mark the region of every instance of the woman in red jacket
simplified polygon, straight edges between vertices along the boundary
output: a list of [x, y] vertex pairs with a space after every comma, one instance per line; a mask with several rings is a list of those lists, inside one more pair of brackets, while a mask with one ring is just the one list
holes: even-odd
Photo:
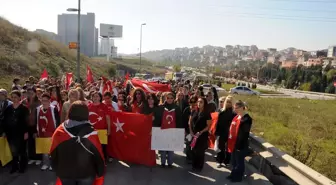
[[[107, 130], [107, 134], [109, 135], [110, 133], [110, 120], [108, 108], [105, 104], [102, 103], [102, 96], [99, 92], [95, 91], [97, 92], [92, 93], [92, 98], [91, 96], [92, 101], [93, 102], [88, 105], [89, 113], [89, 122], [93, 125], [94, 129], [99, 130]], [[104, 154], [106, 158], [107, 151], [106, 150], [106, 145], [102, 145]]]

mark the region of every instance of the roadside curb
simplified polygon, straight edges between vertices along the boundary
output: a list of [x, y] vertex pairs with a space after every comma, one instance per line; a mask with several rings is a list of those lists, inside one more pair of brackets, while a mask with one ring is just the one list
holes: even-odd
[[264, 175], [260, 174], [260, 173], [255, 167], [248, 163], [248, 162], [245, 158], [245, 165], [247, 174], [246, 181], [247, 181], [249, 185], [273, 185]]

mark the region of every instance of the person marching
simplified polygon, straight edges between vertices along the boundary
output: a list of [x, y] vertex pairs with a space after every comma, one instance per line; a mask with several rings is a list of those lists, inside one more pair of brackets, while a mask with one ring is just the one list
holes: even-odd
[[237, 114], [232, 121], [229, 132], [228, 143], [228, 152], [232, 153], [231, 159], [232, 157], [232, 169], [231, 173], [227, 178], [232, 182], [241, 182], [244, 175], [245, 167], [245, 162], [244, 160], [246, 155], [247, 155], [249, 143], [248, 141], [251, 128], [252, 124], [252, 119], [246, 111], [246, 105], [240, 100], [234, 104], [234, 110]]
[[[93, 92], [91, 97], [92, 101], [93, 102], [88, 105], [89, 113], [89, 122], [93, 125], [94, 129], [98, 130], [107, 130], [107, 135], [110, 135], [110, 127], [111, 127], [110, 123], [110, 119], [108, 107], [103, 103], [102, 102], [102, 96], [98, 91], [94, 91], [96, 92]], [[107, 143], [102, 145], [104, 156], [106, 159], [107, 157]]]
[[[154, 112], [154, 116], [153, 127], [161, 127], [161, 129], [179, 128], [183, 128], [182, 119], [182, 115], [181, 111], [178, 106], [174, 103], [174, 96], [172, 92], [170, 92], [166, 94], [166, 100], [164, 104], [158, 107], [158, 109]], [[172, 156], [173, 158], [173, 151], [159, 151], [159, 152], [161, 156], [161, 167], [165, 168], [166, 164], [166, 160], [168, 163], [168, 168], [172, 168], [173, 161]]]
[[146, 97], [145, 92], [141, 89], [140, 88], [136, 88], [133, 93], [132, 99], [130, 103], [132, 112], [134, 113], [143, 114], [144, 109], [146, 105], [144, 104], [148, 103], [146, 101]]
[[231, 123], [236, 114], [233, 110], [232, 104], [233, 100], [233, 96], [227, 96], [225, 100], [222, 108], [221, 106], [221, 111], [218, 116], [218, 121], [217, 121], [215, 134], [216, 138], [216, 142], [215, 143], [219, 146], [215, 147], [219, 149], [219, 151], [216, 158], [218, 168], [222, 167], [222, 163], [226, 164], [224, 165], [226, 166], [230, 164], [231, 156], [231, 155], [227, 150], [227, 145], [228, 135]]
[[89, 111], [85, 102], [81, 101], [75, 101], [71, 106], [69, 110], [68, 119], [57, 128], [52, 138], [52, 143], [50, 151], [52, 166], [62, 185], [92, 185], [98, 178], [103, 176], [105, 171], [105, 161], [101, 146], [97, 133], [89, 122]]
[[[37, 106], [36, 117], [37, 133], [37, 137], [42, 138], [51, 138], [54, 132], [60, 123], [60, 117], [58, 112], [58, 108], [55, 108], [57, 107], [51, 105], [50, 100], [51, 98], [49, 94], [43, 94], [42, 97], [42, 105], [38, 107]], [[49, 155], [47, 154], [43, 154], [42, 161], [43, 166], [42, 164], [41, 170], [48, 170], [46, 169], [52, 170], [51, 164], [50, 162]]]
[[11, 91], [11, 99], [13, 103], [7, 106], [3, 114], [3, 119], [2, 124], [4, 131], [6, 137], [13, 157], [12, 164], [12, 168], [10, 173], [14, 173], [18, 171], [21, 173], [24, 173], [27, 166], [28, 159], [27, 158], [26, 146], [28, 137], [29, 113], [29, 109], [21, 103], [21, 92], [17, 90]]
[[204, 165], [205, 155], [205, 151], [208, 147], [208, 139], [209, 133], [208, 131], [210, 127], [212, 119], [208, 107], [208, 103], [206, 98], [202, 97], [201, 96], [198, 100], [197, 104], [198, 108], [197, 110], [192, 112], [189, 121], [189, 127], [191, 136], [193, 136], [193, 142], [191, 143], [192, 151], [192, 166], [193, 170], [198, 172], [202, 171]]

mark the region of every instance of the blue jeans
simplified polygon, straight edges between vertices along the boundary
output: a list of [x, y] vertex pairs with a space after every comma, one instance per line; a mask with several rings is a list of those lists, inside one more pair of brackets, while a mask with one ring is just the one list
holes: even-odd
[[159, 152], [161, 156], [161, 165], [165, 165], [166, 163], [166, 159], [168, 163], [168, 165], [172, 165], [173, 163], [173, 159], [172, 161], [173, 155], [173, 151], [159, 151]]
[[93, 177], [87, 177], [89, 178], [81, 179], [61, 179], [62, 185], [93, 185], [95, 178]]
[[235, 150], [233, 152], [231, 158], [232, 168], [231, 175], [233, 179], [241, 180], [243, 178], [245, 169], [245, 158], [247, 154], [247, 150], [245, 149], [239, 151]]

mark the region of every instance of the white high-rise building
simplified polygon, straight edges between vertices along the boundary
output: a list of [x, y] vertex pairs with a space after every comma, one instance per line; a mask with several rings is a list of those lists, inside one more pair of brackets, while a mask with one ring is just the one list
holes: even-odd
[[[114, 40], [112, 39], [102, 38], [100, 41], [99, 55], [108, 55], [106, 54], [110, 52], [110, 56], [115, 57], [116, 57], [117, 53], [117, 47], [115, 47], [114, 42]], [[109, 48], [110, 46], [110, 50]]]
[[[81, 53], [91, 57], [91, 56], [95, 56], [97, 55], [98, 45], [98, 30], [95, 26], [95, 14], [93, 13], [88, 13], [86, 14], [82, 14], [80, 18], [81, 20], [81, 24], [80, 31], [81, 29], [80, 44], [80, 49]], [[70, 41], [71, 42], [77, 42], [77, 37], [78, 29], [77, 31], [78, 19], [78, 15], [76, 14], [60, 14], [62, 15], [58, 15], [58, 33], [57, 33], [60, 38], [60, 42], [66, 45], [68, 45]]]

